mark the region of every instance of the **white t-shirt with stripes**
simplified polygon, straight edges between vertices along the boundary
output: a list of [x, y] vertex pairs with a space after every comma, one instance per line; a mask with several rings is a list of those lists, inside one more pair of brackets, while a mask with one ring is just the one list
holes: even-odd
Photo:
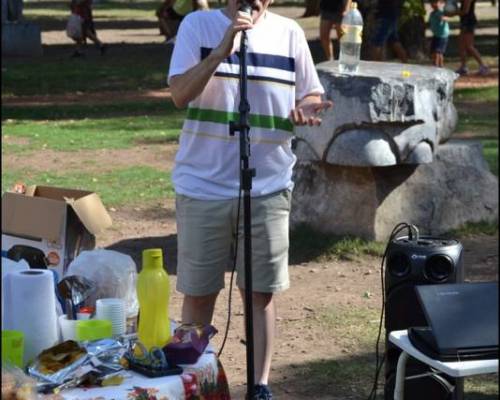
[[[292, 170], [296, 158], [291, 149], [293, 127], [288, 117], [296, 102], [309, 94], [324, 94], [316, 72], [304, 33], [295, 21], [266, 11], [254, 28], [248, 31], [247, 69], [248, 73], [248, 98], [250, 106], [250, 167], [256, 169], [251, 196], [261, 196], [293, 187]], [[190, 102], [180, 138], [180, 146], [176, 156], [173, 177], [176, 192], [197, 199], [218, 200], [238, 197], [240, 183], [240, 153], [238, 132], [232, 138], [229, 134], [229, 121], [239, 122], [238, 106], [240, 102], [239, 77], [239, 59], [237, 51], [221, 63], [200, 96]], [[197, 64], [219, 45], [231, 21], [221, 10], [192, 12], [183, 19], [178, 32], [169, 70], [169, 77], [182, 74]]]

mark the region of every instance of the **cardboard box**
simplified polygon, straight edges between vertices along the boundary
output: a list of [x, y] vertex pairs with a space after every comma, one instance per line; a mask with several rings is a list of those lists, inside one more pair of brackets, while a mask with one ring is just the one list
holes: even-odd
[[95, 248], [95, 234], [110, 226], [112, 222], [99, 197], [96, 193], [86, 191], [43, 186], [32, 186], [27, 188], [25, 194], [5, 192], [2, 198], [2, 253], [7, 253], [10, 258], [26, 258], [31, 267], [44, 267], [44, 262], [49, 269], [56, 271], [60, 281], [69, 264], [81, 251]]

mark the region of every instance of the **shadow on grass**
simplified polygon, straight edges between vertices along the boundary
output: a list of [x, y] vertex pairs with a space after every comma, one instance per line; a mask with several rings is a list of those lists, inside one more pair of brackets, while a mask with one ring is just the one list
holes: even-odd
[[50, 120], [59, 121], [67, 119], [75, 120], [88, 119], [97, 119], [117, 117], [130, 117], [150, 115], [165, 116], [171, 116], [172, 120], [165, 121], [164, 129], [176, 128], [180, 128], [185, 112], [176, 108], [170, 100], [164, 99], [152, 99], [154, 100], [108, 104], [70, 104], [66, 105], [62, 104], [44, 105], [17, 105], [13, 106], [7, 105], [2, 105], [2, 120], [12, 119], [17, 120], [39, 120], [43, 121]]
[[295, 229], [290, 232], [290, 248], [289, 263], [292, 265], [305, 263], [316, 260], [332, 259], [333, 258], [350, 260], [361, 255], [382, 256], [385, 247], [384, 243], [369, 241], [357, 237], [345, 236], [338, 236], [326, 233], [319, 232], [305, 224], [293, 228]]
[[[98, 34], [103, 30], [130, 30], [157, 29], [159, 35], [158, 25], [153, 8], [151, 11], [151, 16], [152, 20], [138, 19], [112, 19], [117, 17], [115, 16], [101, 15], [94, 17], [95, 23], [95, 28]], [[34, 15], [29, 17], [29, 21], [37, 24], [43, 32], [50, 31], [65, 31], [69, 12], [68, 10], [68, 15], [64, 15], [51, 17], [40, 15]]]

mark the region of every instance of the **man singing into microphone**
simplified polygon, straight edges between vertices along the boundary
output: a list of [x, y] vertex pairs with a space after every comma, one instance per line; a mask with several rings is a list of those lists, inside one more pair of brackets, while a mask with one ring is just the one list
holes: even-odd
[[289, 228], [288, 224], [292, 189], [292, 169], [296, 159], [291, 150], [293, 125], [317, 125], [321, 123], [320, 112], [333, 104], [329, 101], [323, 101], [321, 96], [324, 92], [317, 75], [304, 33], [294, 21], [271, 13], [267, 9], [272, 0], [250, 0], [251, 14], [240, 11], [243, 0], [229, 0], [224, 9], [192, 13], [185, 17], [179, 29], [169, 71], [169, 83], [173, 100], [177, 107], [188, 107], [186, 119], [183, 126], [173, 176], [176, 193], [176, 210], [178, 241], [177, 289], [184, 294], [182, 313], [183, 323], [211, 324], [217, 295], [224, 286], [224, 273], [238, 234], [237, 286], [244, 295], [243, 223], [236, 229], [240, 183], [240, 152], [238, 135], [229, 136], [229, 121], [238, 121], [239, 89], [239, 58], [240, 32], [246, 30], [248, 37], [248, 89], [251, 153], [249, 166], [257, 171], [252, 188], [252, 255], [255, 364], [255, 399], [272, 399], [268, 385], [276, 318], [274, 294], [289, 287], [288, 266]]

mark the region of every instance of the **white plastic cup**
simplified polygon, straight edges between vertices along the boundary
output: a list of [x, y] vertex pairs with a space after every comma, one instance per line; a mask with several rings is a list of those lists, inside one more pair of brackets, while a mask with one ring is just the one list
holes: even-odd
[[72, 340], [76, 341], [76, 326], [77, 320], [68, 320], [66, 314], [62, 314], [64, 315], [59, 316], [59, 325], [61, 329], [61, 332], [63, 341]]
[[125, 303], [123, 299], [117, 298], [106, 298], [102, 299], [98, 299], [96, 302], [96, 319], [103, 319], [111, 321], [112, 327], [113, 335], [116, 336], [122, 335], [126, 333], [126, 318]]

